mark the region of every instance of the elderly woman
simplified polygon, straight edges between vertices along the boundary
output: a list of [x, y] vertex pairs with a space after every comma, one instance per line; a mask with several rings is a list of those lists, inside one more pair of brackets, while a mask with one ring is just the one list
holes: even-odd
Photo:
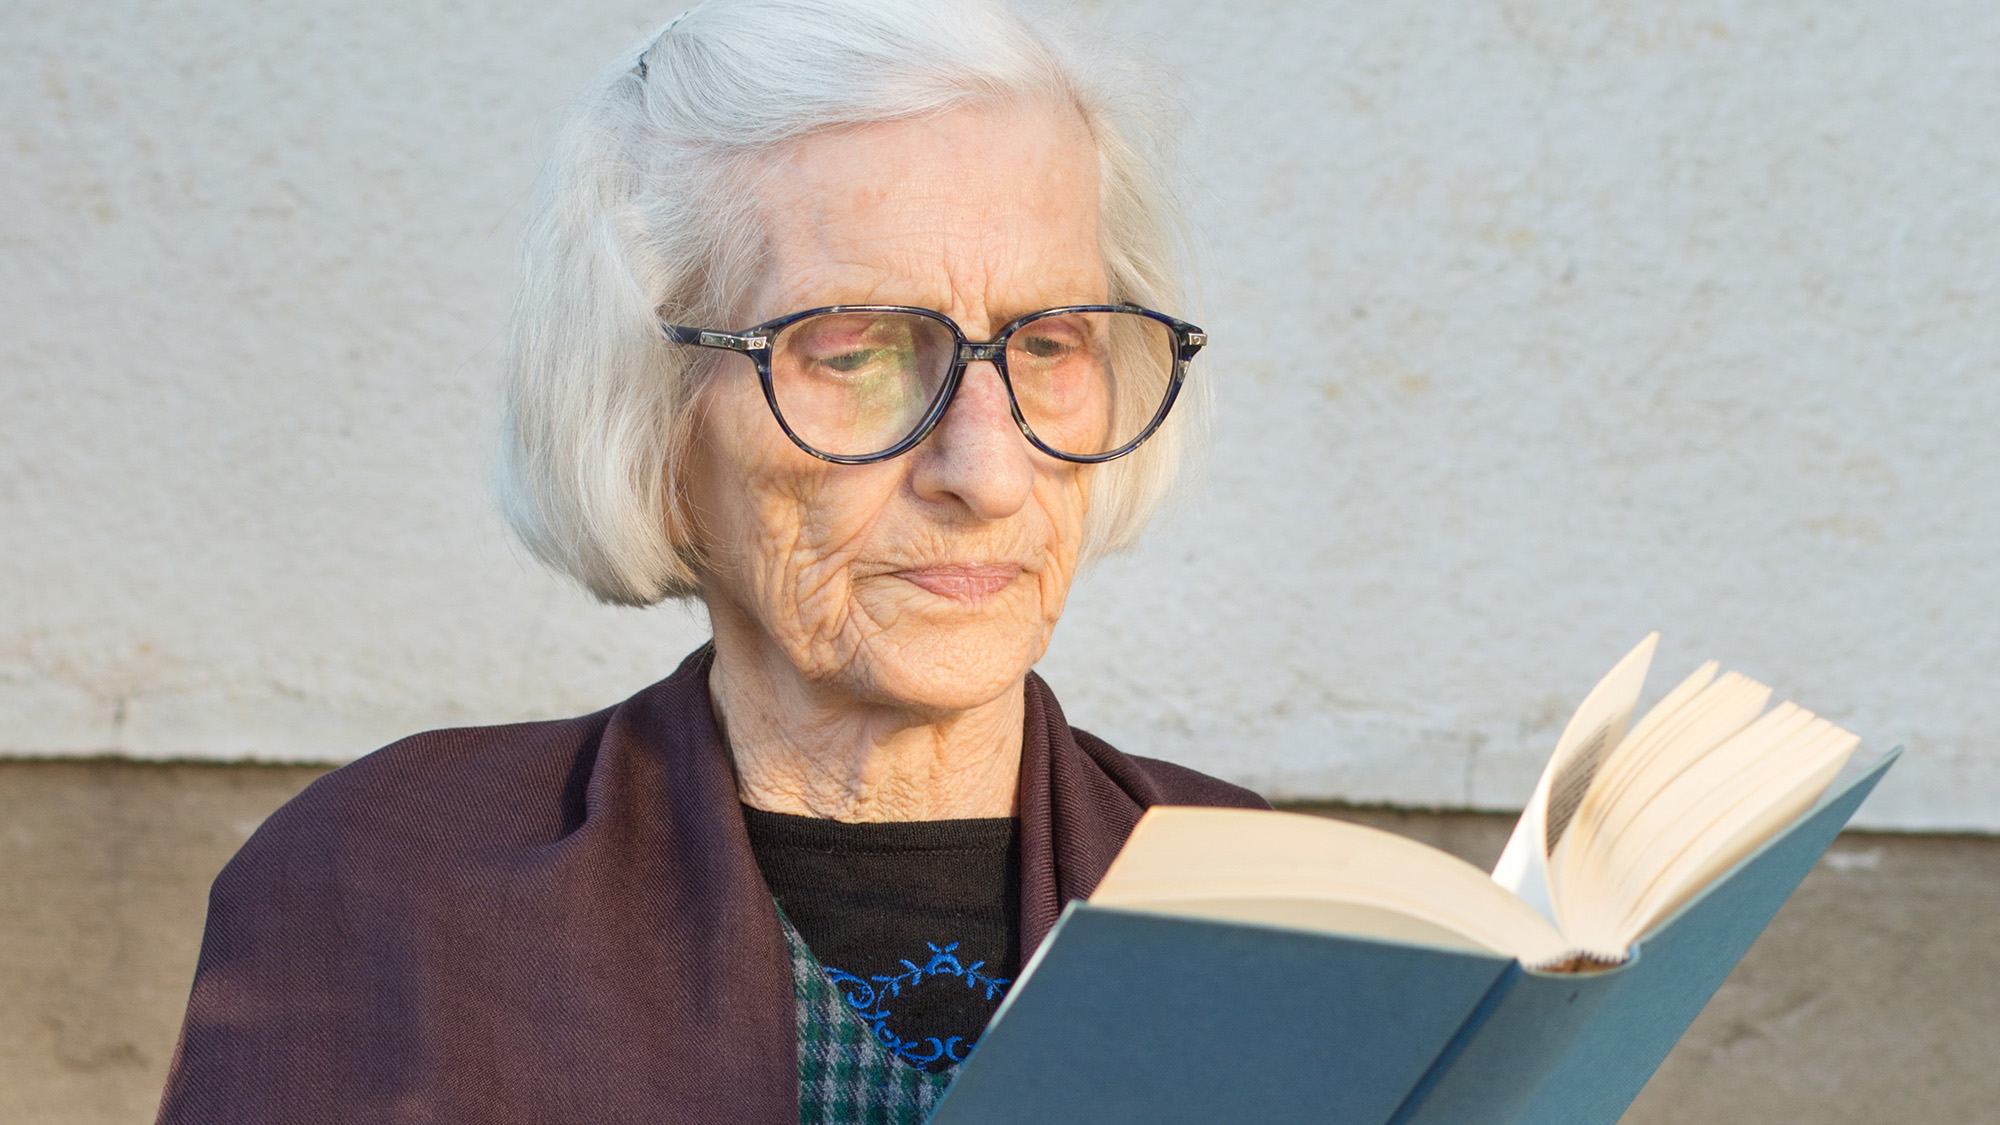
[[975, 0], [708, 0], [615, 64], [565, 129], [531, 224], [512, 351], [506, 493], [512, 520], [535, 553], [612, 603], [699, 598], [714, 636], [665, 680], [610, 709], [574, 720], [418, 734], [324, 777], [270, 819], [219, 877], [163, 1122], [748, 1122], [921, 1120], [1066, 902], [1089, 893], [1144, 808], [1157, 803], [1262, 805], [1253, 794], [1165, 763], [1127, 756], [1071, 726], [1032, 666], [1043, 655], [1080, 565], [1131, 540], [1178, 467], [1185, 369], [1205, 338], [1178, 310], [1160, 191], [1090, 75], [1008, 8]]

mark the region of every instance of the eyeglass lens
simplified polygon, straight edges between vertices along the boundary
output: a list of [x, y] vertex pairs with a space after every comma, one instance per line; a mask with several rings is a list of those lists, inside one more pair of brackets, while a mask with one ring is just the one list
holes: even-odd
[[[944, 323], [911, 312], [854, 312], [824, 313], [785, 326], [771, 343], [772, 385], [780, 416], [802, 441], [825, 454], [866, 457], [893, 448], [916, 430], [942, 392], [956, 354], [956, 337]], [[1042, 315], [1017, 326], [1006, 342], [1006, 369], [1020, 413], [1037, 439], [1053, 450], [1076, 456], [1094, 456], [1117, 450], [1139, 437], [1157, 414], [1171, 386], [1177, 342], [1171, 328], [1149, 316], [1126, 312], [1060, 312]]]

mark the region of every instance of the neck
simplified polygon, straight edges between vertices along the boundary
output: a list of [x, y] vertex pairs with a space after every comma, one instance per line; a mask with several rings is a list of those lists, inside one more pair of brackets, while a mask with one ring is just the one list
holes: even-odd
[[716, 658], [709, 674], [709, 693], [735, 766], [739, 799], [756, 809], [854, 822], [1004, 817], [1014, 815], [1024, 724], [1024, 684], [1019, 682], [986, 705], [942, 715], [860, 698], [845, 685], [812, 683], [762, 636], [746, 637], [716, 621]]

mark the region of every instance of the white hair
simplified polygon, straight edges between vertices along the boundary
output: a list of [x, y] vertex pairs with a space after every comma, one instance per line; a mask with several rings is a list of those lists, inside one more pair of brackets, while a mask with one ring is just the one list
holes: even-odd
[[[506, 409], [499, 479], [504, 514], [532, 553], [608, 602], [641, 605], [697, 593], [699, 579], [683, 488], [701, 383], [714, 364], [695, 349], [667, 344], [659, 321], [723, 327], [754, 270], [760, 235], [742, 188], [760, 155], [823, 130], [935, 115], [978, 101], [1029, 97], [1076, 109], [1100, 153], [1100, 247], [1111, 298], [1185, 316], [1183, 242], [1162, 173], [1165, 132], [1109, 84], [1124, 68], [1091, 62], [1057, 43], [1002, 0], [706, 0], [621, 57], [594, 80], [562, 129], [538, 189], [525, 239], [522, 281], [507, 356]], [[1092, 470], [1082, 558], [1128, 547], [1170, 489], [1206, 410], [1198, 379], [1190, 381], [1171, 417], [1138, 451]]]

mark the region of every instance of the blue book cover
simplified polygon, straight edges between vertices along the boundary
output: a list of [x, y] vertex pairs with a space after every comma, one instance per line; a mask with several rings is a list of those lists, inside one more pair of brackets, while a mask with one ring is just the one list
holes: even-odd
[[1894, 751], [1819, 803], [1641, 939], [1634, 957], [1614, 968], [1592, 973], [1536, 972], [1504, 957], [1417, 945], [1073, 904], [1028, 967], [930, 1121], [935, 1125], [1017, 1122], [1168, 1123], [1227, 1120], [1332, 1125], [1501, 1125], [1612, 1125], [1896, 758]]

